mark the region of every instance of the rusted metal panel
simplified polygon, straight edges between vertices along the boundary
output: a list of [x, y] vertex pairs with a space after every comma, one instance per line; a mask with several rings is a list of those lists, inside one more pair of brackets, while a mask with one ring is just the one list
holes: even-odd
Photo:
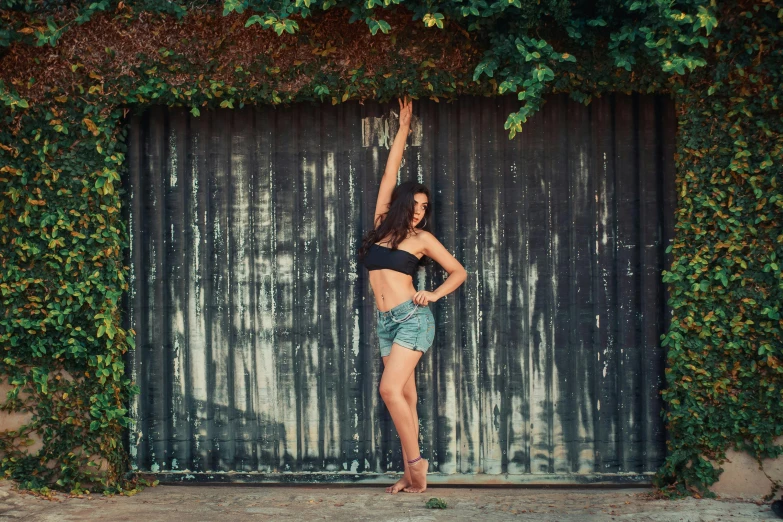
[[[131, 291], [127, 298], [128, 325], [137, 331], [136, 350], [129, 355], [132, 376], [142, 390], [131, 410], [134, 421], [129, 442], [134, 468], [174, 477], [191, 472], [202, 478], [216, 472], [265, 473], [260, 482], [285, 472], [312, 472], [311, 480], [371, 479], [401, 466], [402, 458], [396, 431], [377, 391], [382, 368], [374, 327], [374, 306], [365, 271], [355, 259], [360, 238], [371, 222], [379, 183], [396, 127], [388, 105], [367, 102], [329, 106], [261, 107], [205, 112], [196, 119], [184, 109], [154, 108], [131, 118], [126, 205], [130, 232]], [[418, 178], [433, 190], [436, 237], [466, 266], [469, 278], [457, 292], [431, 305], [437, 321], [435, 345], [416, 369], [422, 452], [445, 482], [496, 479], [510, 483], [619, 482], [643, 480], [663, 460], [665, 434], [660, 414], [664, 359], [658, 340], [670, 315], [661, 276], [673, 227], [673, 144], [676, 122], [670, 99], [639, 95], [603, 96], [587, 107], [554, 95], [513, 141], [508, 139], [502, 123], [518, 103], [512, 98], [463, 98], [452, 104], [418, 101], [400, 178]], [[447, 275], [436, 265], [421, 270], [414, 280], [420, 288], [434, 289]]]

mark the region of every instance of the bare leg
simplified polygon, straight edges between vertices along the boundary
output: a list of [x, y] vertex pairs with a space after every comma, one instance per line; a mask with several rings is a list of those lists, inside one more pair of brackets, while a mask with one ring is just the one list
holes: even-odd
[[[403, 389], [403, 395], [410, 408], [414, 421], [414, 426], [418, 438], [419, 428], [417, 410], [417, 393], [415, 381], [415, 372], [412, 372]], [[408, 458], [403, 447], [403, 454], [404, 472], [403, 477], [398, 480], [395, 484], [386, 488], [387, 493], [395, 494], [406, 487], [412, 485], [409, 470], [409, 466], [407, 462]], [[381, 358], [383, 359], [384, 367], [389, 356], [385, 356]]]
[[[423, 353], [393, 344], [389, 356], [386, 361], [380, 384], [380, 393], [391, 415], [400, 438], [406, 460], [419, 457], [418, 433], [411, 410], [403, 395], [403, 389]], [[422, 492], [426, 490], [426, 475], [429, 463], [425, 459], [421, 459], [409, 466], [409, 472], [412, 485], [405, 488], [405, 492]]]

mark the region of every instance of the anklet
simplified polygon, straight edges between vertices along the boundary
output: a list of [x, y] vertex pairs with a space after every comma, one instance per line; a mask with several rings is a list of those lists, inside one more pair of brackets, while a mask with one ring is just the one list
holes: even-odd
[[408, 464], [412, 464], [422, 459], [422, 458], [421, 454], [420, 456], [414, 459], [406, 461], [408, 462]]

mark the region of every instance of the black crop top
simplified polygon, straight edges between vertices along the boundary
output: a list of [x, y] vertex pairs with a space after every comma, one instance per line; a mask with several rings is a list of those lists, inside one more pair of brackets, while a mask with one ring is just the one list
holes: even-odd
[[389, 269], [404, 273], [413, 277], [417, 270], [420, 259], [409, 252], [400, 249], [395, 250], [376, 244], [372, 244], [363, 261], [363, 263], [368, 270]]

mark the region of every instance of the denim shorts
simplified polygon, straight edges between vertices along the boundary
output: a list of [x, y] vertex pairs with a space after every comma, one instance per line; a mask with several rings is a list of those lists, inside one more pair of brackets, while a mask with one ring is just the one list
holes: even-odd
[[389, 356], [393, 342], [408, 349], [426, 353], [433, 343], [435, 332], [435, 324], [433, 315], [428, 306], [416, 306], [412, 300], [408, 300], [386, 312], [376, 310], [377, 320], [377, 331], [379, 339], [381, 356]]

